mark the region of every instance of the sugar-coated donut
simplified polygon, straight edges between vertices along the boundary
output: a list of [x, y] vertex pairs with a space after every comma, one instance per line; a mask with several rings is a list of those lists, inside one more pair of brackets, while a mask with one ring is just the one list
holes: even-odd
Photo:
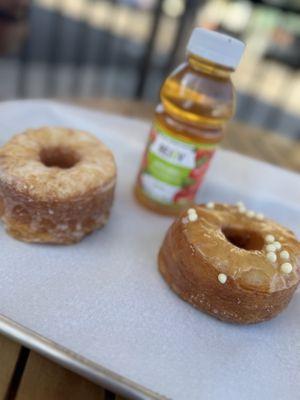
[[0, 215], [8, 233], [19, 240], [32, 242], [66, 244], [80, 241], [87, 234], [104, 225], [108, 218], [113, 200], [116, 178], [116, 168], [114, 158], [110, 150], [100, 141], [91, 134], [77, 130], [62, 128], [44, 127], [39, 129], [31, 129], [15, 136], [5, 145], [0, 150]]
[[245, 324], [259, 322], [273, 318], [287, 306], [299, 282], [300, 274], [300, 244], [292, 232], [273, 221], [252, 211], [247, 211], [244, 205], [239, 203], [235, 206], [209, 203], [188, 210], [181, 214], [174, 222], [168, 231], [160, 250], [158, 259], [160, 272], [171, 288], [185, 300], [200, 310], [224, 321]]

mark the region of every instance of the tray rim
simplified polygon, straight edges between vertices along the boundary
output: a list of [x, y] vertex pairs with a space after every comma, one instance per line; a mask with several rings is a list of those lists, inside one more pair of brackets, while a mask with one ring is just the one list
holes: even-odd
[[[149, 389], [121, 375], [116, 373], [109, 369], [78, 354], [34, 331], [0, 313], [0, 333], [14, 341], [42, 355], [60, 365], [82, 376], [95, 383], [126, 397], [130, 397], [134, 400], [168, 400], [168, 398]], [[42, 104], [43, 106], [56, 105], [64, 107], [83, 110], [90, 113], [114, 115], [123, 118], [128, 118], [128, 117], [99, 110], [94, 110], [74, 104], [68, 102], [50, 99], [12, 99], [1, 102], [1, 106], [8, 106], [12, 104]]]
[[9, 338], [42, 355], [60, 365], [80, 375], [97, 384], [101, 384], [106, 388], [126, 397], [129, 396], [134, 400], [167, 400], [168, 398], [145, 387], [108, 369], [100, 364], [94, 362], [84, 357], [77, 353], [72, 351], [20, 324], [0, 313], [0, 333]]
[[[106, 368], [100, 364], [92, 361], [60, 345], [56, 342], [52, 341], [32, 330], [0, 313], [0, 333], [25, 346], [35, 351], [60, 365], [61, 365], [90, 380], [122, 395], [131, 397], [133, 399], [138, 399], [167, 400], [168, 398], [158, 393], [156, 393], [122, 376]], [[20, 102], [24, 104], [33, 103], [48, 105], [56, 104], [63, 107], [74, 108], [87, 112], [97, 114], [101, 113], [126, 119], [131, 119], [126, 116], [115, 114], [111, 114], [101, 110], [93, 110], [77, 105], [50, 100], [33, 100], [10, 100], [1, 104], [16, 103]], [[297, 172], [288, 170], [261, 160], [255, 160], [255, 162], [271, 167], [284, 172], [290, 175], [299, 176]], [[254, 160], [253, 158], [242, 154], [233, 152], [230, 150], [221, 149], [222, 152], [229, 152], [249, 160]], [[134, 118], [140, 122], [144, 121]]]

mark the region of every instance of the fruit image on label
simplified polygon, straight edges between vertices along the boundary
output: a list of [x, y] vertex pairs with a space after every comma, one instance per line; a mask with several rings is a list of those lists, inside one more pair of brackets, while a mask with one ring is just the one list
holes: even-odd
[[154, 126], [150, 132], [148, 144], [143, 158], [141, 170], [139, 176], [139, 182], [144, 192], [153, 199], [166, 204], [180, 204], [189, 203], [194, 200], [196, 194], [198, 189], [201, 184], [215, 150], [216, 145], [206, 144], [202, 144], [179, 140], [170, 133], [165, 131], [158, 126]]

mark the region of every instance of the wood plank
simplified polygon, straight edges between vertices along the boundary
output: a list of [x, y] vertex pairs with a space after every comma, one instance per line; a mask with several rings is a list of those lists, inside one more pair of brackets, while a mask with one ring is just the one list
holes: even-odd
[[289, 169], [293, 171], [300, 172], [300, 142], [280, 135], [234, 121], [227, 124], [225, 139], [222, 145], [224, 147], [252, 157], [258, 159]]
[[25, 369], [17, 395], [16, 400], [71, 400], [80, 400], [84, 399], [89, 400], [105, 400], [105, 390], [102, 388], [72, 372], [50, 361], [34, 352], [31, 352]]
[[0, 399], [4, 399], [7, 393], [16, 365], [19, 355], [21, 349], [20, 345], [12, 341], [4, 336], [0, 335]]

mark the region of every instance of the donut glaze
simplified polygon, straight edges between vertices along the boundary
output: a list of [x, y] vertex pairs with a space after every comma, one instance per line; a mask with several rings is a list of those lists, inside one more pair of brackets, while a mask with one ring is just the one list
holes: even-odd
[[15, 136], [5, 145], [0, 150], [0, 215], [8, 233], [17, 239], [30, 242], [66, 244], [80, 241], [87, 234], [104, 225], [107, 221], [113, 200], [116, 177], [116, 168], [114, 158], [110, 150], [100, 141], [89, 133], [63, 128], [44, 127], [39, 129], [31, 129]]
[[[159, 253], [159, 268], [162, 275], [171, 288], [185, 300], [200, 310], [224, 321], [245, 324], [259, 322], [273, 318], [287, 306], [299, 282], [300, 272], [300, 244], [293, 233], [270, 219], [257, 220], [250, 212], [251, 218], [245, 213], [241, 213], [236, 206], [217, 204], [212, 210], [203, 205], [195, 207], [198, 218], [191, 222], [186, 211], [182, 213], [174, 222], [167, 233]], [[267, 257], [266, 235], [273, 235], [281, 245], [281, 250], [276, 251], [276, 262], [271, 262]], [[282, 273], [281, 266], [284, 261], [280, 259], [280, 253], [283, 249], [291, 255], [289, 261], [293, 268], [290, 273]]]

